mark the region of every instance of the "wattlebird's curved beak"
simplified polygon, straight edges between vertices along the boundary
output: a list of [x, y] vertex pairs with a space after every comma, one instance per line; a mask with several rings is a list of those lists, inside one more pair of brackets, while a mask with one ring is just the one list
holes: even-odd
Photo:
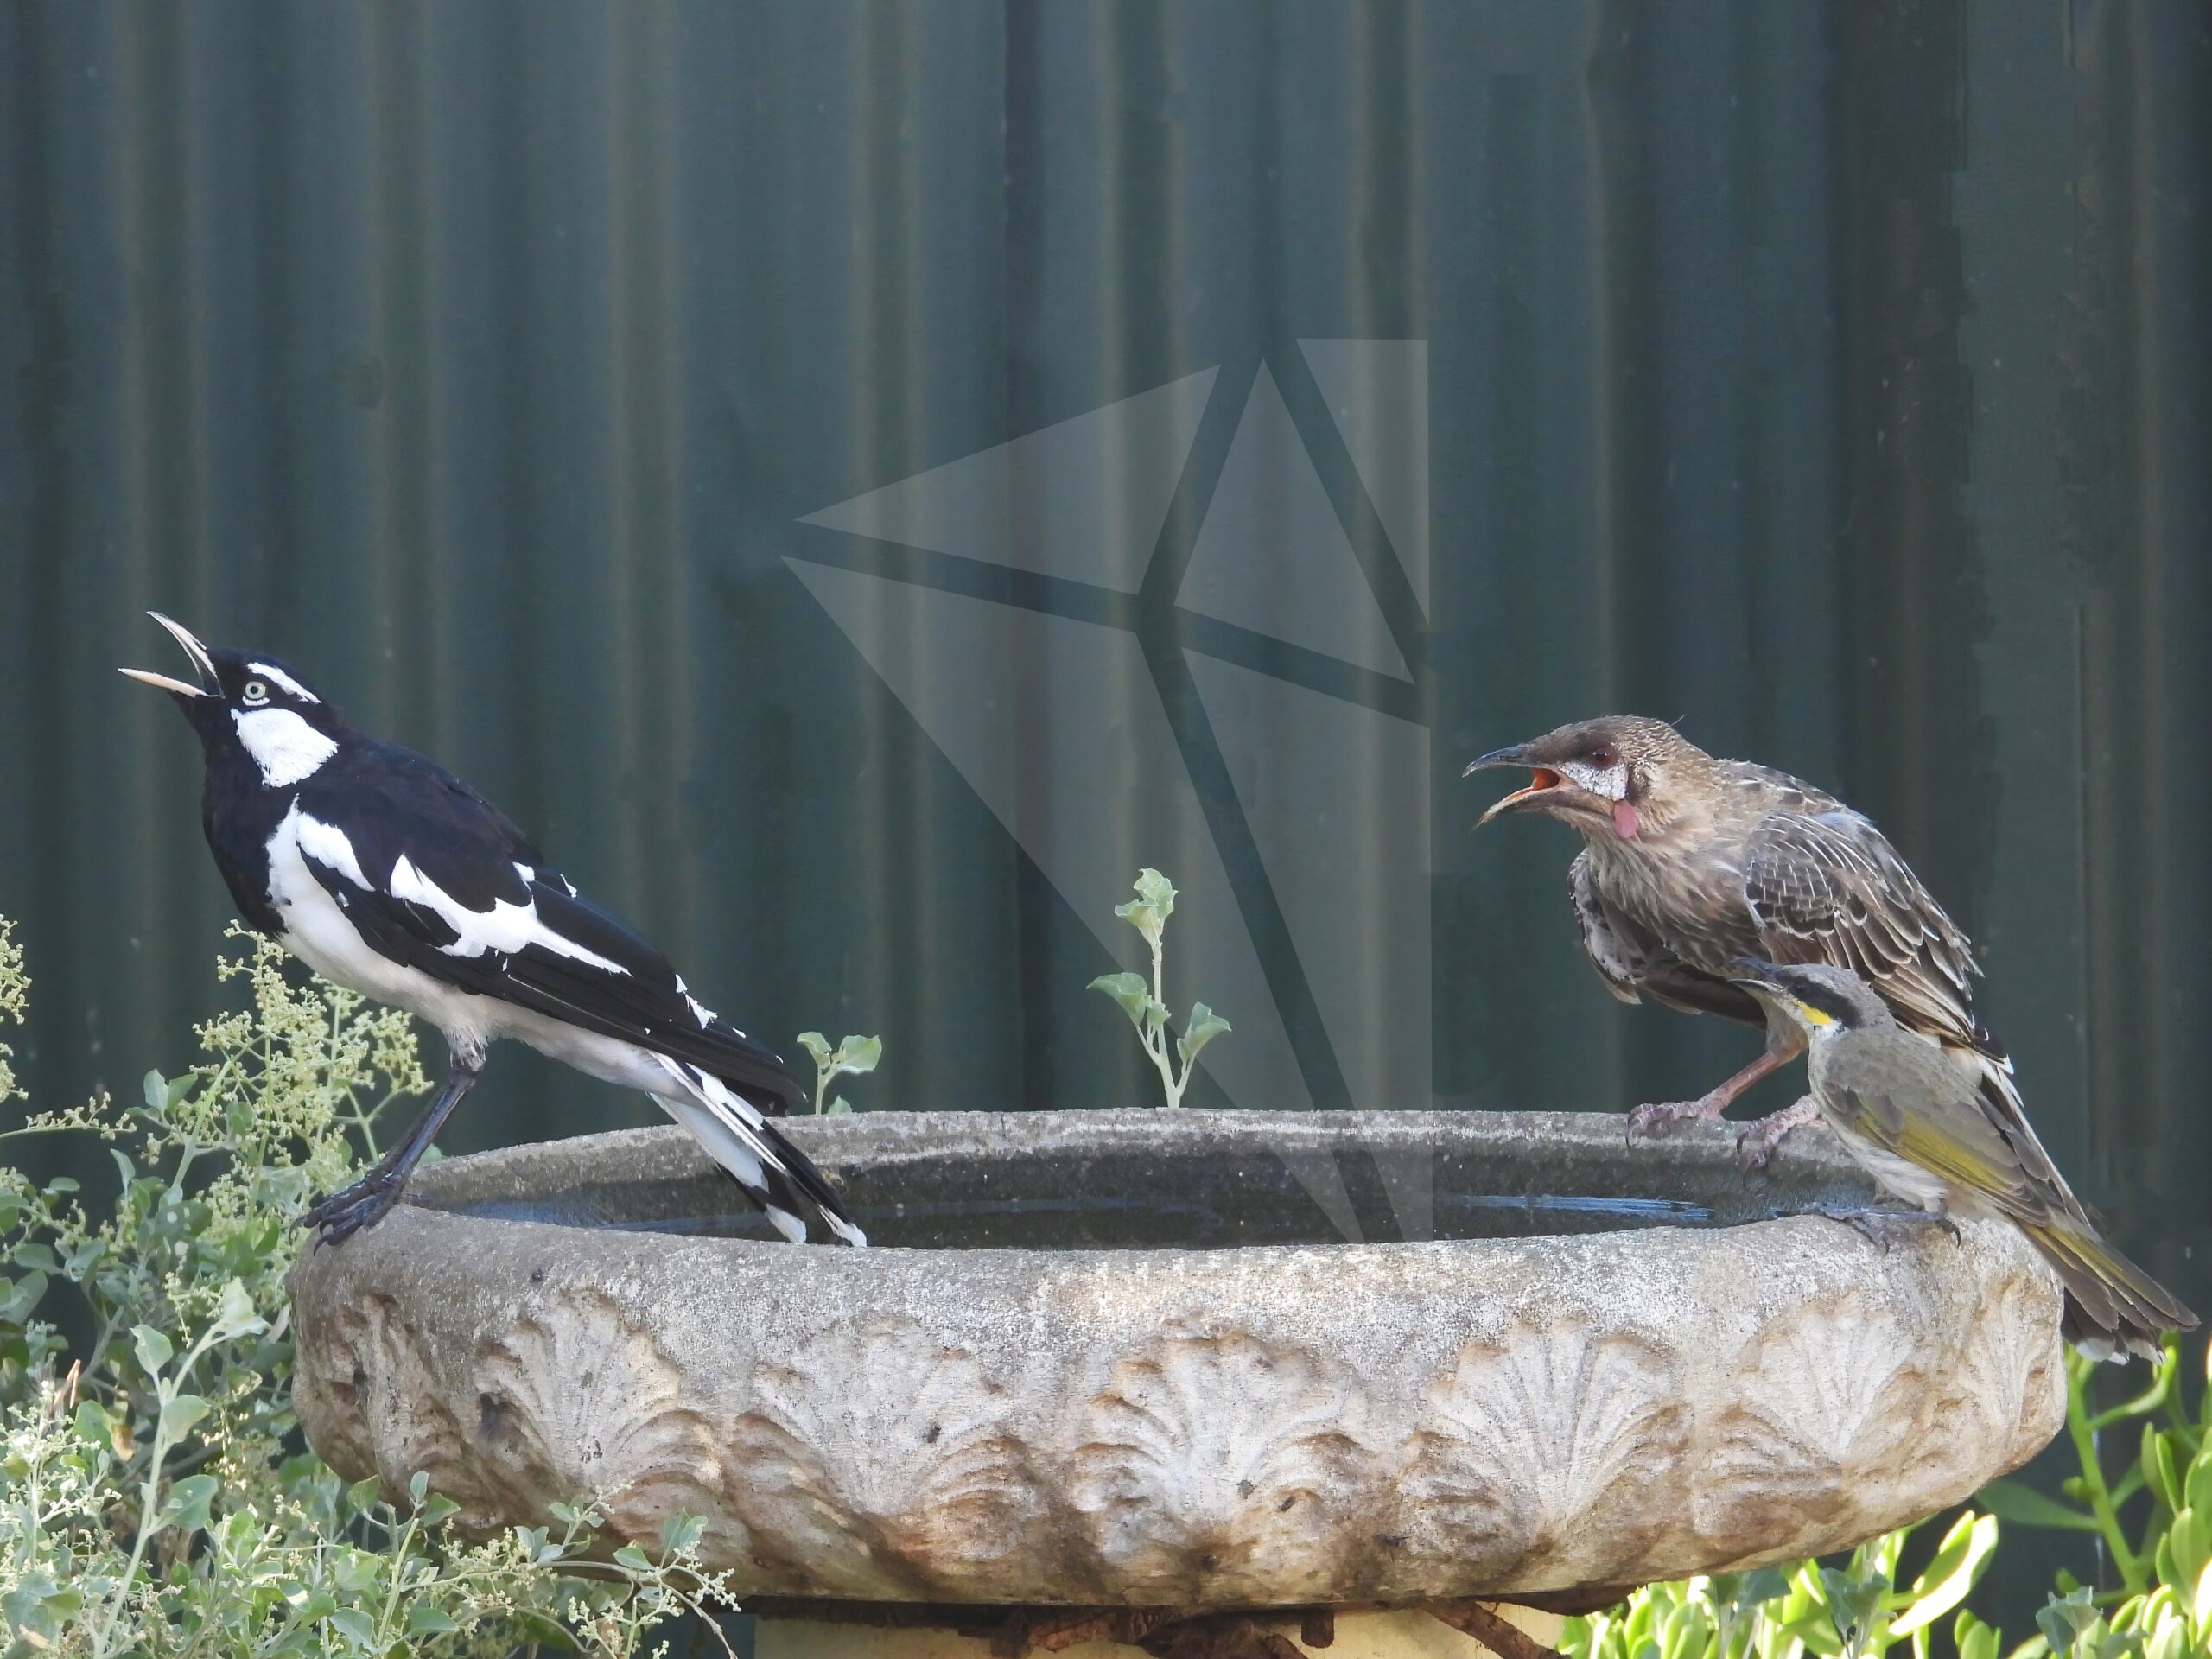
[[1463, 772], [1463, 778], [1485, 769], [1518, 766], [1529, 766], [1533, 775], [1529, 785], [1499, 799], [1476, 821], [1475, 828], [1482, 827], [1503, 813], [1522, 807], [1562, 783], [1560, 774], [1546, 767], [1534, 765], [1525, 758], [1529, 746], [1524, 743], [1510, 746], [1486, 753], [1469, 763]]
[[219, 683], [219, 677], [211, 658], [201, 642], [181, 625], [161, 613], [150, 611], [147, 614], [167, 630], [186, 651], [204, 683], [199, 687], [154, 671], [126, 667], [118, 671], [128, 677], [164, 690], [181, 698], [195, 699], [213, 695], [213, 688]]
[[1522, 760], [1528, 746], [1524, 744], [1516, 744], [1491, 751], [1471, 761], [1463, 771], [1463, 777], [1468, 777], [1481, 770], [1525, 764]]

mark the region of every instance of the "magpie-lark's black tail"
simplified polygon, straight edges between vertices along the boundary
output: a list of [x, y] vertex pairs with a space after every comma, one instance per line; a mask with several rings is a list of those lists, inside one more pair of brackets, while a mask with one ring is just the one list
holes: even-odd
[[839, 1243], [864, 1247], [868, 1240], [821, 1171], [780, 1133], [750, 1101], [721, 1079], [690, 1063], [657, 1056], [679, 1087], [654, 1099], [690, 1132], [766, 1215], [779, 1232], [792, 1242]]

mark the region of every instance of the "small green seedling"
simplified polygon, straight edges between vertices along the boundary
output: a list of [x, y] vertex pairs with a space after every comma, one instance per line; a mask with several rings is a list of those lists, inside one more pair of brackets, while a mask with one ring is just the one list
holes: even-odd
[[846, 1035], [833, 1051], [822, 1033], [810, 1031], [800, 1033], [797, 1039], [813, 1059], [817, 1071], [813, 1108], [817, 1115], [847, 1115], [854, 1109], [844, 1099], [827, 1099], [829, 1085], [838, 1075], [871, 1073], [880, 1061], [882, 1041], [876, 1036]]
[[1145, 868], [1134, 883], [1137, 899], [1116, 906], [1116, 915], [1137, 928], [1151, 949], [1152, 975], [1149, 988], [1141, 975], [1127, 972], [1099, 976], [1087, 987], [1110, 996], [1130, 1019], [1147, 1052], [1161, 1077], [1166, 1107], [1180, 1106], [1196, 1056], [1214, 1037], [1231, 1030], [1230, 1024], [1202, 1002], [1194, 1003], [1182, 1034], [1169, 1050], [1169, 1010], [1164, 1001], [1164, 927], [1174, 906], [1176, 889], [1159, 871]]

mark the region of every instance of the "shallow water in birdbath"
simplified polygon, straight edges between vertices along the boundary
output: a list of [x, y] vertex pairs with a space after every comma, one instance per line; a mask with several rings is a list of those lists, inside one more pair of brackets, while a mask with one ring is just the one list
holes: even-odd
[[[919, 1150], [894, 1162], [862, 1164], [841, 1179], [848, 1206], [876, 1245], [918, 1249], [1199, 1249], [1402, 1239], [1465, 1241], [1600, 1233], [1645, 1228], [1733, 1226], [1822, 1206], [1875, 1205], [1879, 1196], [1849, 1175], [1789, 1164], [1758, 1173], [1674, 1154], [1662, 1136], [1638, 1147], [1419, 1145], [1378, 1141], [1368, 1118], [1332, 1134], [1328, 1117], [1315, 1114], [1296, 1140], [1255, 1136], [1163, 1154], [1159, 1146], [1010, 1148], [980, 1160], [969, 1149]], [[482, 1198], [450, 1206], [473, 1215], [617, 1230], [769, 1240], [774, 1234], [717, 1174], [673, 1179], [586, 1179], [547, 1197]]]

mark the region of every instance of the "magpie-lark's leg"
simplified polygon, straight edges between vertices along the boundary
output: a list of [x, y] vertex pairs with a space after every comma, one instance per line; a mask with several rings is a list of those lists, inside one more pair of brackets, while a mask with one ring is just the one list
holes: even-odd
[[406, 1179], [429, 1147], [440, 1128], [479, 1077], [482, 1055], [465, 1056], [457, 1049], [452, 1052], [448, 1079], [437, 1096], [406, 1135], [356, 1183], [319, 1201], [301, 1217], [301, 1225], [321, 1229], [319, 1243], [336, 1243], [363, 1228], [374, 1225], [397, 1202]]

